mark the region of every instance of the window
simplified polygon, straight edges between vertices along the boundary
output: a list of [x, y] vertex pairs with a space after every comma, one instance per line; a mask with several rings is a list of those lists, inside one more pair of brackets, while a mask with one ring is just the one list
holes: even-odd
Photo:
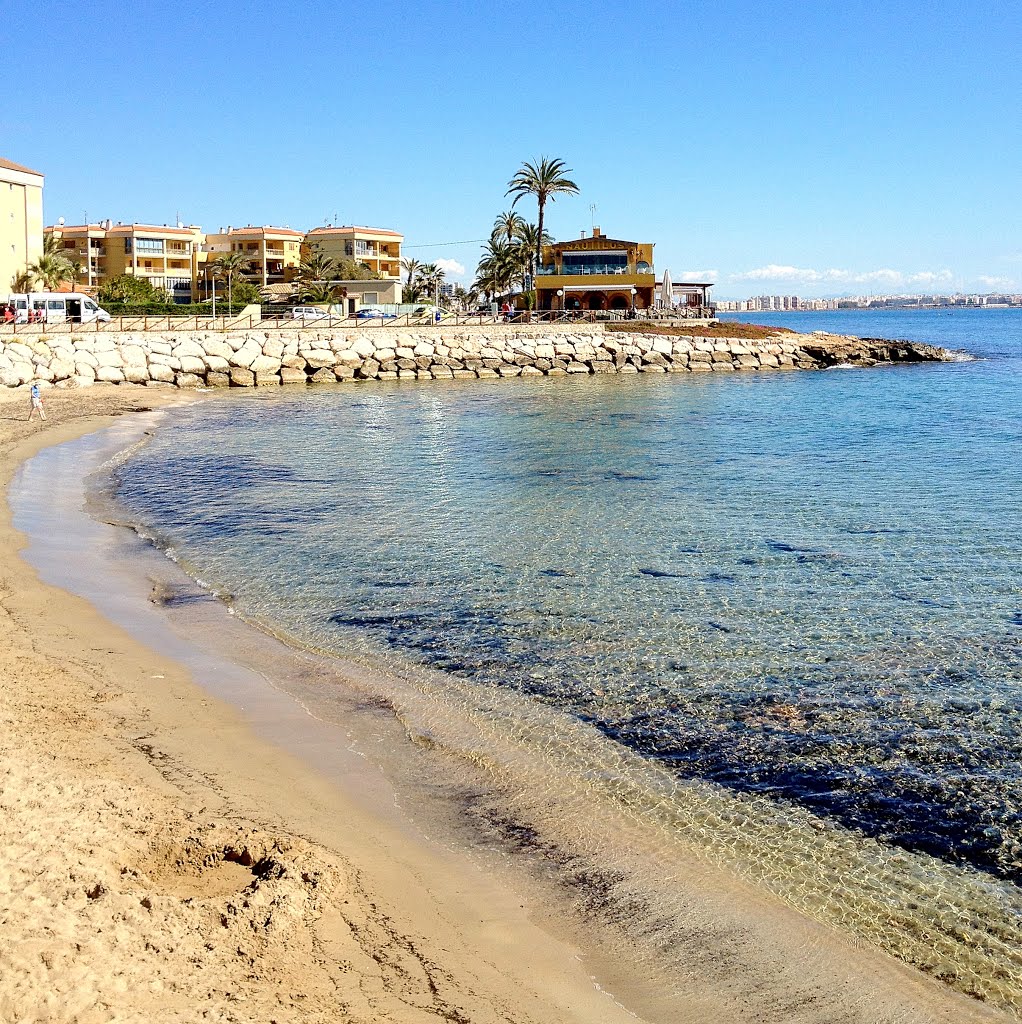
[[377, 304], [379, 300], [379, 293], [373, 292], [365, 292], [362, 296], [362, 300], [364, 304]]
[[47, 301], [47, 309], [54, 311], [64, 311], [64, 300], [51, 300], [53, 299]]
[[137, 251], [151, 254], [163, 254], [164, 250], [164, 243], [162, 239], [150, 238], [136, 238], [136, 247]]

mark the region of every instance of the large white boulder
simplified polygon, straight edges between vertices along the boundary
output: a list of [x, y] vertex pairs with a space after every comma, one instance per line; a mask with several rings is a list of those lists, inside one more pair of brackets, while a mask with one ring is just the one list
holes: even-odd
[[279, 357], [274, 357], [266, 355], [260, 355], [247, 367], [259, 376], [279, 373], [281, 366], [281, 361]]
[[229, 344], [218, 338], [203, 338], [201, 342], [201, 347], [207, 355], [219, 357], [228, 361], [235, 350]]
[[184, 355], [179, 357], [180, 367], [181, 372], [190, 374], [203, 375], [206, 371], [206, 364], [203, 358], [191, 355]]
[[262, 355], [261, 347], [253, 341], [251, 343], [247, 342], [229, 357], [229, 362], [232, 366], [245, 369], [249, 369], [254, 361]]

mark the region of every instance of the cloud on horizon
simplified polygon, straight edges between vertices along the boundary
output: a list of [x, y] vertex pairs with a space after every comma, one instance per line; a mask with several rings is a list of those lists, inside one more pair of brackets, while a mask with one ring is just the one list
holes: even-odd
[[464, 265], [453, 259], [441, 258], [434, 261], [437, 267], [443, 270], [449, 276], [460, 277], [464, 277], [466, 273], [466, 269]]
[[685, 270], [678, 274], [671, 272], [672, 281], [685, 282], [716, 282], [720, 277], [720, 273], [718, 269], [705, 269], [701, 270]]
[[883, 268], [867, 271], [855, 271], [833, 268], [822, 270], [784, 265], [771, 264], [729, 276], [729, 282], [750, 282], [781, 283], [797, 285], [824, 285], [847, 286], [855, 285], [876, 286], [881, 285], [890, 288], [913, 286], [933, 287], [952, 284], [953, 276], [950, 270], [922, 271], [907, 273], [889, 268]]
[[1000, 290], [1010, 291], [1013, 292], [1018, 289], [1019, 285], [1014, 279], [1002, 276], [996, 276], [980, 275], [976, 280], [993, 291]]

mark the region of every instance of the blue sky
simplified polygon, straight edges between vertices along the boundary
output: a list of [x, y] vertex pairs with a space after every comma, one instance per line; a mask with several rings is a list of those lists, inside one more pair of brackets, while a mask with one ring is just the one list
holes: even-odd
[[46, 173], [45, 217], [171, 222], [177, 217], [210, 230], [252, 222], [308, 228], [330, 220], [387, 226], [405, 233], [408, 256], [453, 261], [471, 273], [480, 252], [477, 243], [421, 247], [484, 238], [502, 208], [507, 181], [523, 160], [549, 155], [565, 159], [582, 193], [548, 206], [548, 227], [559, 238], [575, 236], [594, 221], [612, 236], [654, 241], [657, 269], [669, 268], [674, 279], [697, 272], [718, 281], [717, 297], [784, 292], [812, 295], [911, 290], [1022, 290], [1022, 59], [1022, 12], [1007, 2], [796, 3], [563, 0], [521, 6], [484, 0], [440, 4], [317, 2], [211, 5], [7, 0], [8, 40], [0, 70], [0, 155]]

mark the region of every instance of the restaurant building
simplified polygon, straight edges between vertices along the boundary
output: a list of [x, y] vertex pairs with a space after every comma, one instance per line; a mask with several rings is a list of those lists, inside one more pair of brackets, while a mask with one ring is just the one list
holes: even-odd
[[650, 308], [654, 302], [655, 278], [653, 264], [653, 244], [608, 238], [598, 227], [594, 227], [590, 236], [543, 246], [536, 278], [537, 306], [541, 309], [617, 310]]

